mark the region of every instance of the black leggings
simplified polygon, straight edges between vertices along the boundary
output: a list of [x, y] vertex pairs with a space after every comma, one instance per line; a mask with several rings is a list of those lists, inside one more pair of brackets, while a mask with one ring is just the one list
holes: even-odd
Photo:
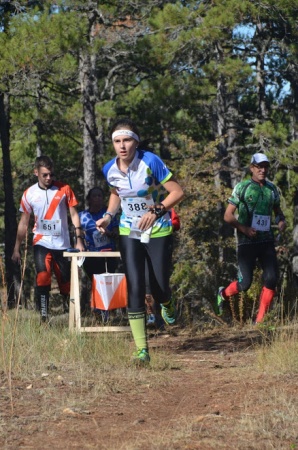
[[34, 245], [33, 247], [35, 267], [36, 267], [36, 282], [37, 290], [44, 291], [49, 291], [51, 287], [51, 283], [52, 271], [54, 271], [59, 287], [61, 294], [65, 295], [69, 294], [70, 288], [70, 261], [62, 255], [64, 250], [55, 250], [46, 248], [40, 245]]
[[41, 312], [41, 316], [45, 317], [48, 315], [49, 303], [49, 294], [51, 287], [52, 270], [54, 271], [59, 287], [60, 293], [65, 297], [70, 293], [70, 261], [62, 255], [64, 250], [55, 250], [46, 248], [40, 245], [34, 245], [33, 247], [35, 267], [36, 267], [36, 307]]
[[147, 262], [151, 292], [155, 300], [159, 303], [165, 303], [170, 300], [171, 290], [170, 292], [169, 281], [171, 268], [172, 240], [172, 235], [158, 238], [151, 238], [148, 244], [141, 243], [138, 239], [133, 239], [126, 236], [120, 236], [120, 248], [121, 256], [127, 281], [128, 291], [128, 312], [141, 312], [145, 311], [145, 261]]
[[266, 288], [273, 290], [275, 290], [278, 279], [278, 265], [274, 242], [267, 242], [256, 244], [240, 245], [238, 248], [238, 264], [239, 268], [238, 273], [238, 287], [239, 291], [247, 291], [251, 285], [253, 277], [253, 272], [256, 266], [256, 261], [258, 260], [263, 271], [263, 283]]

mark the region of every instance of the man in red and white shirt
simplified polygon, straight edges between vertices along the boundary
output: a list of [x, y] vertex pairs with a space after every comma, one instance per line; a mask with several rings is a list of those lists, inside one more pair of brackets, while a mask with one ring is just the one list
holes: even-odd
[[78, 203], [70, 186], [61, 182], [53, 180], [53, 161], [47, 156], [40, 156], [35, 159], [34, 173], [38, 179], [37, 183], [28, 188], [23, 194], [20, 206], [22, 214], [18, 227], [16, 241], [12, 257], [13, 262], [21, 263], [20, 246], [26, 236], [29, 224], [30, 214], [34, 215], [33, 239], [34, 259], [36, 271], [36, 282], [37, 308], [40, 310], [42, 321], [46, 321], [48, 316], [49, 300], [49, 294], [51, 287], [51, 275], [53, 270], [58, 282], [60, 292], [65, 298], [69, 295], [70, 287], [70, 263], [67, 258], [63, 257], [63, 251], [70, 247], [70, 239], [68, 227], [68, 209], [71, 219], [76, 231], [76, 249], [84, 251], [84, 244], [81, 234], [80, 219], [75, 207]]

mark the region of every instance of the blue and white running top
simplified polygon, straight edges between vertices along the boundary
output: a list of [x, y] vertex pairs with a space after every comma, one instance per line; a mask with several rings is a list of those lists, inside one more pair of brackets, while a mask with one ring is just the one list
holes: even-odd
[[[162, 160], [156, 155], [151, 152], [137, 149], [134, 158], [130, 164], [126, 173], [122, 172], [118, 167], [117, 162], [117, 157], [107, 163], [103, 168], [104, 175], [110, 187], [115, 188], [120, 198], [122, 211], [119, 229], [120, 235], [129, 235], [134, 216], [135, 217], [140, 217], [148, 211], [147, 206], [151, 204], [156, 204], [162, 202], [168, 194], [163, 184], [170, 180], [172, 174]], [[172, 225], [169, 212], [162, 217], [155, 221], [151, 234], [151, 238], [166, 236], [172, 233]]]
[[[96, 225], [96, 221], [102, 218], [107, 209], [108, 208], [104, 207], [100, 211], [96, 213], [92, 213], [88, 210], [86, 210], [79, 212], [80, 221], [82, 229], [85, 233], [85, 240], [88, 251], [100, 251], [109, 249], [114, 252], [116, 248], [115, 241], [109, 237], [105, 234], [102, 235], [97, 229]], [[110, 224], [108, 225], [107, 230], [111, 231], [118, 226], [118, 220], [114, 217]]]

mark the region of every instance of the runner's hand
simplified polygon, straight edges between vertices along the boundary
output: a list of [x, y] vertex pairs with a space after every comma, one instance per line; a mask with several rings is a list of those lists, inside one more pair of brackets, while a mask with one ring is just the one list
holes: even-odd
[[16, 264], [20, 264], [21, 260], [21, 256], [19, 251], [14, 250], [14, 251], [11, 258], [13, 262], [18, 263]]
[[153, 225], [156, 220], [156, 215], [149, 211], [149, 212], [144, 214], [141, 218], [138, 224], [138, 228], [142, 231], [144, 231], [148, 229], [153, 226]]
[[279, 220], [278, 226], [279, 232], [283, 232], [286, 228], [287, 224], [286, 225], [286, 221], [282, 220], [280, 222]]
[[105, 231], [105, 227], [106, 229], [108, 225], [109, 225], [112, 219], [111, 218], [109, 215], [107, 215], [102, 218], [96, 221], [96, 228], [102, 233], [106, 232]]
[[248, 237], [251, 238], [255, 238], [257, 233], [256, 229], [251, 227], [245, 226], [241, 226], [241, 227], [240, 231]]

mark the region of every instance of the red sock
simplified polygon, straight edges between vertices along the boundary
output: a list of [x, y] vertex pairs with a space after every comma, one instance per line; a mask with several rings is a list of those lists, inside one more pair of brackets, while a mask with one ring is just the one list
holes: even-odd
[[275, 294], [275, 290], [272, 290], [265, 287], [263, 287], [260, 297], [260, 302], [259, 309], [256, 320], [256, 323], [261, 323], [263, 320], [266, 313], [269, 309], [271, 303], [273, 299]]
[[236, 281], [234, 281], [222, 291], [222, 294], [225, 299], [238, 293], [239, 291], [237, 285], [238, 287], [238, 282]]

